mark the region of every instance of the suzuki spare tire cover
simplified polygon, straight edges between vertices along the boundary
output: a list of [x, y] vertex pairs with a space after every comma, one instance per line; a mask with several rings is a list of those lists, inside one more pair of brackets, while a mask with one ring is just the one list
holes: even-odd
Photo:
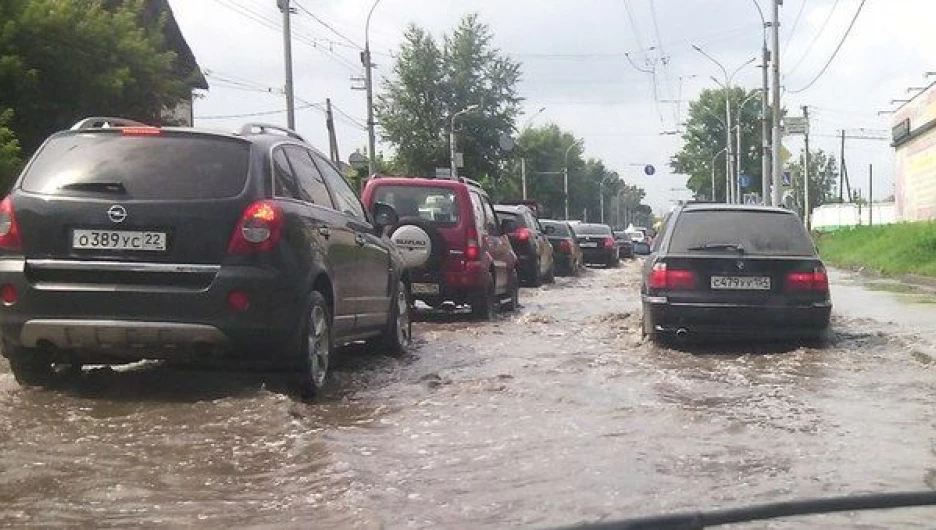
[[444, 251], [444, 242], [436, 230], [427, 223], [414, 220], [404, 219], [393, 231], [390, 238], [399, 251], [407, 268], [433, 268], [437, 266]]

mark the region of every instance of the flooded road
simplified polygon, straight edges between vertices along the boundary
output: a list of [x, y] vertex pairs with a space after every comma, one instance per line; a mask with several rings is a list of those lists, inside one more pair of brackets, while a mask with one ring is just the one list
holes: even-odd
[[[125, 372], [96, 369], [57, 391], [20, 390], [0, 362], [0, 526], [116, 527], [129, 525], [279, 528], [461, 528], [544, 527], [693, 509], [710, 509], [796, 498], [936, 488], [936, 297], [838, 273], [833, 276], [834, 338], [826, 347], [732, 348], [687, 353], [643, 343], [639, 333], [638, 264], [632, 261], [617, 269], [588, 271], [585, 276], [522, 292], [523, 310], [492, 323], [476, 323], [461, 315], [426, 314], [416, 326], [417, 349], [402, 359], [353, 350], [337, 370], [328, 397], [312, 405], [294, 402], [277, 374], [211, 373], [144, 366]], [[911, 509], [760, 522], [749, 528], [932, 528], [934, 509]]]

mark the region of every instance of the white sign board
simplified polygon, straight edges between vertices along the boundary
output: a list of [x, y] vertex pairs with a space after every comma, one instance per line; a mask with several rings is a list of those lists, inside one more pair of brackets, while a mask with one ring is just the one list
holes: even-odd
[[457, 168], [464, 168], [464, 158], [463, 153], [459, 152], [455, 153], [455, 163]]
[[451, 179], [451, 168], [440, 168], [436, 167], [435, 170], [435, 178], [440, 179]]
[[785, 133], [791, 135], [804, 135], [808, 133], [809, 124], [805, 117], [786, 117], [784, 120]]

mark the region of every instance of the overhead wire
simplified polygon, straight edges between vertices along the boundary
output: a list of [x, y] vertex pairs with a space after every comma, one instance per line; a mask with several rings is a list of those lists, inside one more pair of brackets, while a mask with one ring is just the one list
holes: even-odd
[[803, 87], [795, 90], [788, 90], [788, 93], [793, 94], [800, 93], [808, 89], [822, 77], [837, 55], [848, 37], [858, 18], [867, 0], [861, 0], [861, 1], [845, 32], [835, 49], [825, 64], [812, 80]]
[[784, 76], [788, 77], [801, 65], [806, 58], [810, 56], [814, 46], [823, 33], [826, 27], [834, 14], [836, 9], [839, 4], [840, 0], [835, 0], [830, 10], [810, 44], [804, 50], [802, 55], [792, 68], [784, 73]]
[[[639, 67], [633, 60], [627, 52], [625, 56], [632, 67], [639, 71], [650, 75], [651, 86], [651, 90], [654, 101], [654, 106], [661, 123], [661, 126], [665, 128], [665, 122], [660, 107], [660, 100], [656, 76], [656, 61], [650, 61], [650, 53], [644, 53], [647, 66], [643, 68]], [[622, 0], [626, 14], [633, 32], [639, 50], [651, 49], [644, 48], [639, 29], [637, 25], [635, 17], [628, 0]]]
[[316, 15], [297, 1], [298, 0], [293, 0], [293, 4], [301, 11], [342, 39], [357, 49], [361, 50], [364, 48], [333, 27], [333, 26]]
[[794, 22], [784, 44], [783, 49], [786, 49], [789, 45], [795, 33], [808, 0], [801, 0], [800, 7], [794, 20]]

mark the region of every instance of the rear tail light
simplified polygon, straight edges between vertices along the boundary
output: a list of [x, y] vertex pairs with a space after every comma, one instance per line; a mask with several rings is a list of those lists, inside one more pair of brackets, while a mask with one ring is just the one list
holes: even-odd
[[616, 242], [613, 237], [608, 237], [604, 239], [604, 247], [607, 248], [613, 248], [616, 246]]
[[514, 234], [520, 242], [526, 242], [530, 240], [531, 236], [531, 231], [527, 228], [523, 227], [515, 231]]
[[17, 302], [18, 298], [18, 294], [15, 288], [12, 284], [3, 284], [0, 288], [0, 300], [4, 305], [8, 306], [12, 306]]
[[239, 313], [245, 311], [249, 308], [250, 302], [247, 294], [241, 291], [231, 291], [228, 296], [227, 300], [230, 311], [234, 313]]
[[282, 210], [275, 204], [269, 201], [257, 201], [246, 208], [231, 238], [228, 249], [228, 254], [242, 255], [270, 251], [279, 243], [284, 222], [284, 216]]
[[666, 263], [656, 263], [651, 271], [648, 284], [651, 289], [680, 290], [690, 290], [696, 288], [696, 276], [694, 272], [690, 270], [680, 269], [669, 269]]
[[476, 228], [472, 226], [467, 229], [467, 238], [465, 250], [465, 256], [468, 261], [476, 261], [480, 259], [480, 249], [478, 241], [478, 233]]
[[829, 288], [827, 271], [822, 267], [817, 267], [811, 272], [791, 272], [787, 274], [785, 285], [787, 291], [812, 292], [828, 292]]
[[562, 240], [559, 244], [559, 248], [560, 252], [567, 253], [571, 253], [572, 251], [572, 246], [571, 241], [567, 240]]
[[22, 251], [22, 243], [20, 235], [20, 230], [13, 209], [12, 199], [8, 196], [0, 204], [0, 249], [18, 251]]
[[121, 129], [122, 135], [129, 136], [143, 136], [158, 135], [162, 134], [161, 129], [154, 127], [127, 127]]

